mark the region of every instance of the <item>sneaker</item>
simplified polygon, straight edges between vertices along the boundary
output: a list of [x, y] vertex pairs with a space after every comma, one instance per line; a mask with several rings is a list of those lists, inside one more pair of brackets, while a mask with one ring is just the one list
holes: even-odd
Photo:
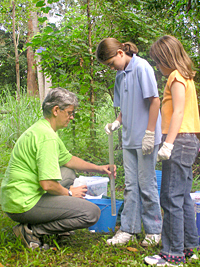
[[169, 262], [165, 260], [158, 255], [153, 255], [155, 256], [149, 256], [145, 257], [145, 259], [144, 260], [146, 264], [150, 265], [159, 266], [157, 267], [161, 266], [159, 267], [164, 266], [183, 266], [183, 263], [176, 264], [176, 263]]
[[159, 243], [161, 239], [161, 234], [147, 234], [145, 237], [145, 238], [141, 244], [142, 246], [146, 247], [150, 245], [155, 245], [159, 244]]
[[[193, 249], [185, 249], [184, 252], [185, 257], [188, 261], [189, 262], [193, 260], [197, 260], [200, 258], [194, 253]], [[197, 251], [199, 251], [200, 250], [198, 246]]]
[[17, 238], [18, 237], [19, 237], [25, 246], [28, 248], [34, 249], [39, 247], [43, 248], [40, 239], [33, 235], [33, 231], [28, 228], [27, 224], [20, 224], [13, 227], [13, 231]]
[[134, 235], [130, 234], [126, 232], [124, 232], [120, 230], [118, 230], [115, 235], [116, 236], [114, 236], [110, 239], [107, 240], [107, 244], [109, 245], [122, 244], [128, 243], [129, 240], [133, 240], [132, 241], [134, 240]]
[[57, 235], [60, 237], [67, 237], [75, 234], [75, 231], [72, 230], [67, 232], [63, 232]]
[[195, 254], [194, 254], [188, 259], [193, 260], [199, 260], [199, 257]]
[[190, 262], [192, 262], [194, 260], [199, 260], [199, 257], [195, 254], [192, 255], [187, 257], [187, 261]]
[[71, 239], [71, 236], [75, 235], [75, 232], [74, 231], [70, 231], [68, 232], [64, 232], [56, 235], [56, 241], [62, 243], [68, 242], [69, 240], [70, 237]]

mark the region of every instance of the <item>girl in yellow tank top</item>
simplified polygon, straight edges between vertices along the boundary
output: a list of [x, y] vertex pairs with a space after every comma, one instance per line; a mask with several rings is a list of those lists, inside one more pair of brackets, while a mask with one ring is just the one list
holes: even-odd
[[162, 179], [160, 199], [164, 214], [162, 232], [162, 243], [163, 247], [159, 255], [149, 256], [145, 257], [145, 262], [150, 265], [161, 266], [181, 266], [189, 257], [196, 258], [193, 249], [199, 249], [199, 240], [197, 232], [193, 203], [190, 196], [193, 178], [192, 173], [192, 166], [199, 151], [200, 144], [196, 134], [200, 132], [200, 127], [198, 106], [195, 86], [193, 79], [195, 73], [192, 69], [192, 62], [181, 44], [175, 37], [167, 35], [162, 37], [153, 44], [150, 51], [150, 55], [156, 63], [156, 67], [160, 70], [163, 75], [168, 77], [164, 92], [161, 112], [162, 114], [162, 125], [163, 143], [158, 153], [158, 160], [162, 160]]

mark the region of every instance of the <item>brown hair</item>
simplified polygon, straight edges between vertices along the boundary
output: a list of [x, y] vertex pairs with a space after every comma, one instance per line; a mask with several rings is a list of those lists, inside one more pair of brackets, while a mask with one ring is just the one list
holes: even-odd
[[103, 63], [109, 59], [117, 55], [118, 48], [125, 52], [125, 54], [131, 57], [134, 55], [132, 54], [137, 54], [138, 52], [137, 46], [134, 44], [130, 42], [122, 43], [117, 40], [118, 39], [112, 38], [104, 38], [98, 45], [96, 51], [96, 56], [99, 62]]
[[182, 76], [187, 79], [191, 79], [195, 76], [195, 72], [192, 68], [193, 64], [191, 60], [181, 44], [175, 37], [168, 35], [166, 35], [157, 40], [151, 47], [150, 51], [150, 55], [153, 60], [158, 64], [160, 64], [164, 67], [179, 71]]

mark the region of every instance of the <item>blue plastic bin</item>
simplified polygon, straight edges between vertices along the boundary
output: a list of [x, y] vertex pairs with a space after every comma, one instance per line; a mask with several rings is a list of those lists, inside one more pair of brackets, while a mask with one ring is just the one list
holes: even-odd
[[195, 203], [196, 205], [196, 224], [198, 232], [199, 240], [199, 245], [200, 243], [200, 203]]
[[[196, 202], [195, 205], [196, 211], [195, 209], [196, 215], [196, 224], [198, 232], [199, 240], [199, 245], [200, 243], [200, 203], [198, 202]], [[196, 191], [195, 193], [200, 193], [200, 191]]]
[[[112, 216], [111, 211], [111, 199], [89, 199], [87, 200], [95, 204], [100, 208], [101, 212], [100, 218], [96, 224], [90, 227], [89, 226], [89, 230], [93, 230], [96, 232], [109, 232], [111, 229], [114, 233], [115, 230], [117, 215], [116, 216]], [[118, 212], [123, 202], [123, 201], [116, 200], [116, 214], [118, 214]]]
[[158, 170], [154, 171], [156, 172], [157, 183], [158, 187], [158, 193], [160, 197], [161, 184], [162, 176], [162, 171]]
[[[118, 215], [119, 211], [120, 210], [121, 211], [119, 215], [119, 216], [112, 216], [111, 213], [111, 200], [108, 196], [107, 198], [97, 199], [86, 199], [89, 201], [95, 204], [99, 207], [101, 211], [101, 215], [97, 223], [89, 228], [89, 230], [93, 230], [96, 232], [109, 232], [111, 229], [114, 233], [117, 219], [117, 217], [119, 218], [119, 222], [121, 222], [121, 213], [123, 208], [123, 200], [116, 200], [116, 214]], [[162, 171], [158, 170], [156, 170], [156, 174], [158, 189], [159, 197], [160, 195], [161, 184], [162, 176]], [[120, 208], [122, 206], [121, 210]]]

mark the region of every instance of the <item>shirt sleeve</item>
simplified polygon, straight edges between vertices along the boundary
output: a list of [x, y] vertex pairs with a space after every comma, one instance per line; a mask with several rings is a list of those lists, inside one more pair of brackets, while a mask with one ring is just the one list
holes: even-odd
[[114, 94], [114, 100], [113, 104], [114, 102], [114, 107], [120, 107], [120, 86], [118, 80], [119, 82], [119, 78], [118, 76], [120, 72], [118, 71], [115, 79]]
[[186, 81], [183, 76], [181, 76], [179, 72], [176, 70], [174, 71], [169, 75], [168, 80], [167, 82], [171, 92], [171, 87], [173, 83], [173, 82], [177, 81], [183, 84], [186, 89]]
[[139, 81], [144, 99], [146, 98], [155, 97], [159, 97], [155, 75], [153, 69], [149, 64], [148, 62], [144, 61], [144, 64], [139, 63], [141, 64], [138, 65], [138, 70], [137, 70]]
[[71, 160], [72, 156], [71, 152], [70, 154], [69, 152], [66, 148], [64, 144], [60, 138], [59, 141], [59, 166], [62, 166]]
[[[38, 177], [39, 181], [42, 180], [60, 180], [62, 179], [60, 171], [60, 163], [63, 164], [67, 163], [71, 158], [73, 156], [65, 149], [65, 154], [64, 151], [64, 147], [60, 148], [60, 143], [55, 139], [51, 139], [53, 140], [48, 140], [41, 143], [40, 144], [37, 151], [36, 162], [38, 170]], [[60, 153], [61, 151], [61, 155], [60, 157]]]

